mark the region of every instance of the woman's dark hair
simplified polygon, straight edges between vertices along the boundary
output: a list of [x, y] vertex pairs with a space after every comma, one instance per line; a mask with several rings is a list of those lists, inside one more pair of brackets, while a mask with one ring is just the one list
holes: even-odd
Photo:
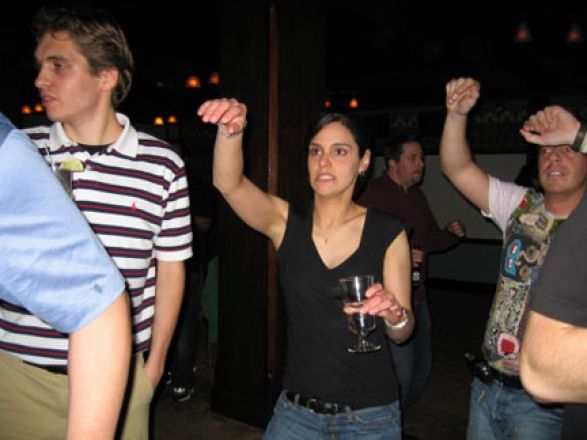
[[364, 132], [356, 121], [347, 115], [340, 113], [335, 113], [329, 112], [320, 114], [317, 118], [315, 118], [308, 128], [304, 141], [304, 148], [307, 149], [312, 139], [326, 126], [332, 123], [339, 123], [350, 131], [359, 148], [359, 157], [362, 157], [368, 148], [367, 143], [367, 139]]

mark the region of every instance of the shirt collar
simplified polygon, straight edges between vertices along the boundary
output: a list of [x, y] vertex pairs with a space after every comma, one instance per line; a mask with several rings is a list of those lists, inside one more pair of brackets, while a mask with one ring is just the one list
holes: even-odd
[[[123, 131], [117, 140], [108, 147], [107, 151], [115, 151], [126, 156], [136, 157], [138, 150], [138, 135], [135, 129], [130, 123], [129, 117], [121, 113], [116, 113], [116, 117], [119, 124], [123, 127]], [[56, 122], [51, 126], [50, 133], [49, 144], [59, 146], [72, 147], [77, 145], [77, 143], [70, 139], [65, 132], [65, 131], [61, 122]]]
[[391, 185], [397, 189], [397, 191], [402, 192], [400, 193], [406, 194], [410, 192], [414, 186], [410, 187], [406, 190], [405, 191], [404, 187], [399, 184], [393, 179], [388, 175], [387, 174], [385, 175]]

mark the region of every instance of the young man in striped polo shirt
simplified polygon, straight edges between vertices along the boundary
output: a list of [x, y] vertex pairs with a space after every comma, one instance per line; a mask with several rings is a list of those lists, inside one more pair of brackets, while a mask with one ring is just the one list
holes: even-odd
[[[115, 112], [115, 108], [125, 97], [130, 87], [133, 63], [132, 56], [123, 32], [113, 18], [104, 11], [80, 7], [42, 9], [36, 15], [33, 28], [37, 39], [35, 54], [39, 69], [35, 82], [52, 125], [26, 130], [49, 163], [55, 167], [64, 161], [77, 160], [83, 170], [72, 173], [72, 197], [124, 277], [131, 301], [134, 339], [134, 369], [129, 381], [129, 404], [123, 410], [121, 425], [123, 438], [147, 438], [150, 400], [163, 372], [166, 354], [175, 326], [183, 292], [185, 274], [183, 261], [191, 256], [191, 234], [187, 185], [183, 161], [164, 142], [134, 129], [126, 116]], [[0, 304], [0, 348], [39, 368], [39, 386], [22, 394], [53, 393], [56, 401], [67, 396], [67, 378], [66, 373], [68, 342], [65, 336], [19, 307], [5, 302]], [[56, 411], [54, 407], [30, 415], [40, 425], [52, 426], [54, 422], [50, 415]], [[10, 420], [0, 420], [3, 431]], [[64, 241], [68, 237], [55, 237]]]

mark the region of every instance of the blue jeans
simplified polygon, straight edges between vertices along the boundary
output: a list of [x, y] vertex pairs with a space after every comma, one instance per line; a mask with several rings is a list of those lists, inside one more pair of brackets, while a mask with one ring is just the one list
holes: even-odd
[[469, 421], [467, 435], [467, 440], [520, 440], [524, 439], [533, 440], [559, 440], [561, 433], [562, 408], [558, 406], [543, 406], [536, 403], [526, 391], [520, 389], [505, 387], [499, 384], [485, 384], [475, 377], [473, 381], [470, 400]]
[[416, 327], [412, 335], [408, 341], [399, 345], [388, 339], [388, 344], [392, 354], [401, 395], [400, 402], [402, 411], [404, 411], [410, 406], [415, 403], [423, 390], [427, 382], [430, 375], [432, 363], [431, 328], [431, 321], [427, 301], [425, 298], [423, 300], [414, 302], [414, 310], [416, 321]]
[[275, 404], [273, 415], [263, 436], [264, 440], [348, 440], [352, 439], [371, 440], [401, 440], [401, 426], [399, 405], [397, 401], [392, 404], [355, 410], [348, 409], [344, 412], [332, 415], [328, 414], [318, 414], [309, 409], [288, 401], [283, 391]]

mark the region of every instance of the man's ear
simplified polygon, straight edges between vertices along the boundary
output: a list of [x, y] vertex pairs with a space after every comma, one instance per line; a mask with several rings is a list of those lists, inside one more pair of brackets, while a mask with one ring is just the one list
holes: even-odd
[[117, 84], [120, 73], [117, 68], [111, 67], [113, 68], [107, 68], [100, 71], [98, 75], [100, 79], [102, 87], [104, 91], [109, 91], [114, 90]]
[[387, 162], [387, 169], [390, 170], [395, 170], [397, 166], [397, 162], [392, 159], [388, 159]]

